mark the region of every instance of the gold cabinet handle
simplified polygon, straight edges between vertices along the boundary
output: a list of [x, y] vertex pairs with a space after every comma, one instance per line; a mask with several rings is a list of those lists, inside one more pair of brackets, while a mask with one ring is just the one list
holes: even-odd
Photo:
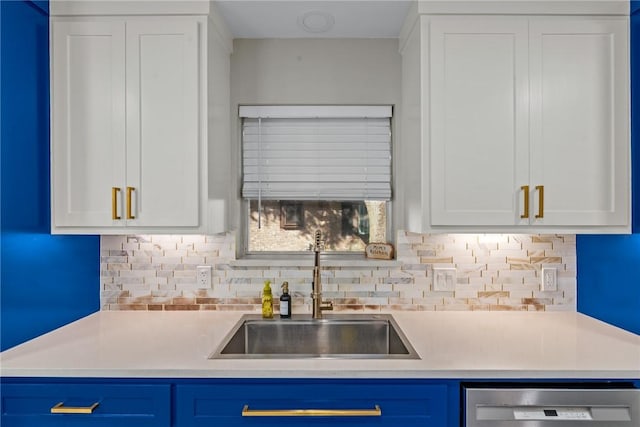
[[54, 406], [50, 409], [50, 413], [55, 414], [91, 414], [98, 407], [99, 403], [97, 402], [87, 407], [78, 407], [64, 406], [64, 402], [60, 402]]
[[115, 220], [120, 220], [121, 218], [118, 214], [118, 195], [121, 190], [119, 187], [112, 187], [112, 219]]
[[135, 189], [134, 187], [127, 187], [126, 200], [127, 205], [126, 210], [126, 218], [129, 219], [135, 219], [135, 217], [132, 213], [132, 192], [136, 190]]
[[536, 217], [534, 218], [543, 218], [544, 216], [544, 186], [540, 185], [535, 187], [538, 192], [539, 199], [538, 208], [538, 214], [534, 216]]
[[289, 409], [267, 410], [250, 410], [248, 405], [244, 405], [242, 412], [242, 417], [247, 417], [251, 416], [258, 417], [269, 417], [276, 416], [283, 417], [306, 416], [344, 417], [353, 416], [381, 416], [381, 410], [379, 405], [375, 405], [373, 409]]
[[523, 185], [525, 186], [521, 186], [521, 189], [524, 193], [524, 213], [519, 218], [523, 219], [529, 218], [529, 186], [527, 185]]

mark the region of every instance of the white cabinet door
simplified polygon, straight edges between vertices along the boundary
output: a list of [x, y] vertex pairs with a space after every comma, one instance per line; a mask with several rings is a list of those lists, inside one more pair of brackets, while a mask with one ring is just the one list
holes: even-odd
[[436, 226], [459, 225], [511, 225], [519, 223], [523, 202], [519, 187], [528, 183], [528, 77], [527, 48], [528, 36], [526, 19], [469, 17], [433, 19], [430, 26], [430, 56], [431, 125], [430, 129], [431, 159], [431, 223]]
[[629, 171], [628, 95], [629, 91], [627, 29], [627, 18], [600, 19], [541, 18], [531, 20], [530, 29], [531, 127], [531, 186], [544, 186], [543, 200], [539, 189], [533, 197], [534, 213], [543, 218], [534, 218], [535, 225], [573, 225], [578, 226], [629, 225]]
[[[125, 27], [123, 22], [87, 22], [58, 22], [52, 28], [51, 87], [51, 134], [53, 143], [51, 148], [52, 198], [52, 226], [109, 226], [119, 222], [112, 219], [112, 187], [123, 188], [125, 180], [125, 111], [124, 104], [125, 82], [124, 45]], [[122, 191], [116, 194], [117, 211], [116, 216], [122, 216]]]
[[201, 105], [200, 82], [204, 81], [199, 28], [201, 19], [167, 18], [82, 19], [54, 22], [52, 26], [52, 232], [107, 233], [179, 231], [198, 230], [202, 223], [201, 212], [202, 182], [205, 135], [201, 128]]
[[131, 212], [127, 212], [127, 226], [157, 227], [197, 226], [199, 222], [200, 175], [199, 160], [199, 96], [198, 25], [196, 21], [173, 20], [168, 19], [160, 21], [127, 21], [127, 191], [131, 193]]
[[435, 227], [471, 226], [477, 231], [522, 227], [534, 230], [546, 227], [550, 230], [605, 230], [626, 231], [630, 223], [628, 23], [626, 18], [560, 17], [535, 18], [477, 17], [433, 18], [430, 25], [429, 57], [430, 75], [431, 225]]

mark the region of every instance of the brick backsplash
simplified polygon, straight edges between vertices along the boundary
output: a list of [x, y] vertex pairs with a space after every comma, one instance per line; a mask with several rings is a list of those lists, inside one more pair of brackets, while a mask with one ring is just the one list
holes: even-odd
[[[326, 263], [322, 271], [324, 297], [333, 301], [335, 311], [433, 310], [485, 310], [576, 311], [576, 254], [575, 235], [469, 234], [419, 234], [399, 231], [396, 240], [397, 261], [351, 261]], [[235, 237], [232, 233], [204, 236], [182, 235], [101, 236], [101, 310], [240, 310], [259, 311], [264, 279], [272, 280], [277, 312], [280, 283], [288, 281], [293, 300], [293, 313], [309, 313], [312, 270], [310, 261], [301, 266], [291, 262], [246, 262], [236, 260]], [[451, 267], [456, 269], [455, 291], [434, 291], [432, 267]], [[542, 266], [557, 268], [557, 291], [541, 291], [540, 280]], [[200, 265], [210, 265], [212, 269], [212, 287], [200, 288], [196, 283], [196, 268]]]

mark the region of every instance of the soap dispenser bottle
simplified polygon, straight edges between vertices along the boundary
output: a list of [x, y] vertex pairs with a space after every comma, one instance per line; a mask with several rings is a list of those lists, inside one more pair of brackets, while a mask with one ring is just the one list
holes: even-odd
[[265, 280], [264, 285], [262, 297], [262, 318], [273, 318], [273, 298], [269, 280]]
[[292, 299], [289, 293], [288, 287], [288, 283], [286, 280], [282, 285], [282, 293], [280, 297], [280, 318], [291, 318], [291, 301]]

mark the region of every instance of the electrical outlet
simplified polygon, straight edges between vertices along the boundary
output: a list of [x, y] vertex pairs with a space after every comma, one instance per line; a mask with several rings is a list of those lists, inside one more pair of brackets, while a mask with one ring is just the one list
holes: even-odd
[[211, 288], [211, 266], [198, 266], [196, 275], [197, 279], [197, 284], [199, 288]]
[[433, 287], [434, 291], [454, 291], [456, 282], [456, 268], [441, 268], [433, 267]]
[[541, 281], [541, 291], [557, 291], [557, 272], [556, 268], [542, 268]]

